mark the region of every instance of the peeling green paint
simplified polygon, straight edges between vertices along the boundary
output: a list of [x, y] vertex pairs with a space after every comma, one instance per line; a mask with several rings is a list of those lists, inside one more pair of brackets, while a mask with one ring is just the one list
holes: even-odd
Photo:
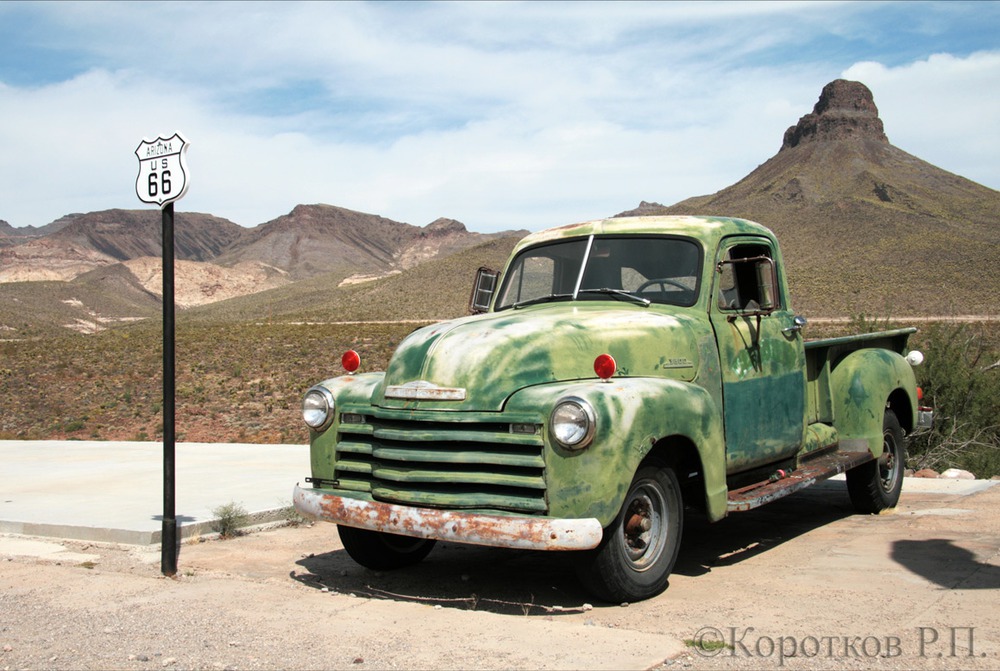
[[[901, 356], [910, 330], [805, 344], [794, 324], [780, 252], [772, 233], [760, 225], [737, 219], [684, 217], [645, 217], [601, 220], [544, 231], [525, 238], [513, 251], [566, 238], [658, 234], [689, 237], [701, 246], [703, 261], [695, 304], [689, 307], [600, 300], [550, 302], [467, 317], [420, 328], [401, 342], [385, 372], [339, 377], [322, 383], [333, 395], [338, 409], [329, 429], [311, 435], [313, 486], [398, 504], [561, 518], [596, 518], [604, 526], [614, 520], [636, 469], [653, 450], [668, 461], [692, 446], [685, 458], [702, 488], [710, 520], [725, 517], [729, 476], [836, 445], [839, 438], [864, 442], [876, 457], [881, 451], [882, 413], [889, 397], [905, 399], [908, 411], [915, 413], [914, 374]], [[720, 307], [719, 263], [726, 249], [740, 243], [767, 247], [776, 267], [779, 304], [765, 313]], [[573, 395], [592, 406], [597, 423], [592, 443], [580, 451], [561, 449], [549, 434], [549, 416], [559, 401]], [[604, 352], [615, 357], [618, 372], [608, 381], [597, 380], [593, 360]], [[396, 389], [421, 389], [423, 395], [402, 397]], [[443, 401], [442, 390], [455, 399]]]

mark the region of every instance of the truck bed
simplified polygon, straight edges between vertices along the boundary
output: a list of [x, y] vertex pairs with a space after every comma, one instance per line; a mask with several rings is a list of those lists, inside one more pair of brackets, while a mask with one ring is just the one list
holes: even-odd
[[902, 329], [807, 341], [804, 343], [807, 375], [807, 396], [806, 423], [833, 423], [833, 403], [830, 384], [830, 374], [843, 357], [858, 350], [869, 348], [880, 348], [890, 350], [900, 354], [906, 354], [908, 337], [917, 330], [911, 327]]

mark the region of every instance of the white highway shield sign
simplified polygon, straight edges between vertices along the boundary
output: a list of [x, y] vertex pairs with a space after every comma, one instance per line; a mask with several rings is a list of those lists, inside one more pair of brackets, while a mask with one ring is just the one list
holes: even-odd
[[134, 152], [139, 160], [139, 172], [136, 182], [136, 194], [142, 202], [163, 206], [179, 199], [186, 193], [189, 181], [186, 160], [186, 150], [190, 144], [176, 131], [171, 137], [159, 137], [154, 140], [143, 139]]

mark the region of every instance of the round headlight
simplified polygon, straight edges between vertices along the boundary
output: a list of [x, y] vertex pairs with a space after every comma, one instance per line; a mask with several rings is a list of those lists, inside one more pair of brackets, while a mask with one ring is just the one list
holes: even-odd
[[322, 387], [314, 387], [305, 394], [302, 404], [302, 414], [304, 422], [312, 429], [318, 431], [324, 428], [332, 421], [335, 403], [332, 394], [326, 389]]
[[592, 440], [596, 429], [595, 414], [590, 404], [583, 400], [575, 397], [570, 397], [559, 402], [550, 416], [550, 432], [554, 440], [562, 447], [575, 450], [582, 449], [588, 446]]

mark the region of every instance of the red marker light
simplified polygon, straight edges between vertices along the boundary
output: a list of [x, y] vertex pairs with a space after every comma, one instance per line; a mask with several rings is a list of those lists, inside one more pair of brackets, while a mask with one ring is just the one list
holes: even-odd
[[605, 354], [598, 355], [594, 362], [594, 372], [603, 380], [607, 380], [613, 376], [618, 368], [615, 359], [609, 354]]
[[917, 387], [916, 392], [917, 390], [917, 397], [918, 401], [922, 401], [924, 396], [924, 393], [921, 387]]
[[355, 350], [349, 350], [343, 354], [341, 363], [344, 369], [348, 372], [354, 372], [360, 367], [360, 356]]

